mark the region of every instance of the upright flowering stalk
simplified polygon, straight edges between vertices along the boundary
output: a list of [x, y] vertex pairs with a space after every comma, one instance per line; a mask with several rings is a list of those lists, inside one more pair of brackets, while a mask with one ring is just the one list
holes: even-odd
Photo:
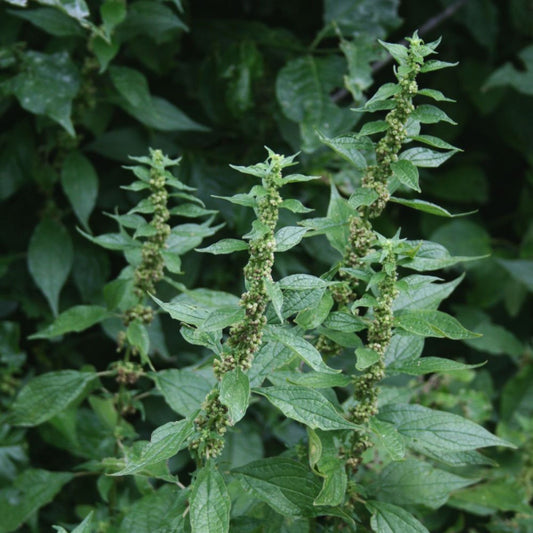
[[[254, 356], [260, 347], [264, 328], [266, 324], [265, 310], [269, 301], [267, 285], [272, 284], [272, 270], [276, 245], [275, 234], [279, 211], [282, 199], [279, 193], [280, 187], [289, 181], [282, 178], [282, 170], [292, 164], [293, 157], [287, 158], [269, 151], [269, 157], [266, 162], [249, 167], [233, 167], [241, 172], [262, 178], [262, 184], [253, 188], [247, 196], [256, 212], [257, 218], [254, 222], [248, 247], [249, 259], [244, 269], [244, 276], [246, 291], [241, 296], [239, 304], [244, 310], [244, 317], [232, 326], [219, 358], [214, 361], [214, 373], [220, 382], [231, 373], [245, 372], [250, 368]], [[224, 445], [223, 437], [228, 426], [232, 424], [226, 407], [220, 399], [220, 383], [208, 394], [202, 406], [202, 411], [195, 419], [197, 434], [190, 447], [201, 457], [210, 458], [220, 454]]]
[[[396, 263], [394, 246], [375, 232], [371, 221], [382, 213], [393, 192], [401, 185], [419, 191], [417, 166], [436, 166], [417, 162], [417, 156], [426, 149], [414, 148], [401, 152], [406, 141], [417, 141], [433, 147], [452, 149], [442, 158], [442, 162], [455, 152], [453, 147], [434, 137], [420, 135], [420, 124], [442, 121], [454, 122], [435, 106], [427, 105], [415, 106], [412, 99], [418, 94], [437, 100], [448, 100], [440, 92], [426, 89], [419, 90], [416, 78], [419, 73], [451, 65], [436, 61], [425, 62], [425, 57], [435, 52], [438, 41], [426, 45], [415, 33], [406, 46], [381, 42], [399, 64], [395, 70], [397, 82], [383, 85], [361, 110], [369, 112], [388, 110], [385, 120], [366, 123], [351, 149], [355, 153], [360, 146], [372, 147], [376, 158], [364, 169], [361, 185], [347, 203], [352, 212], [348, 219], [348, 236], [339, 270], [340, 276], [345, 280], [343, 293], [333, 295], [339, 306], [358, 314], [359, 310], [351, 304], [361, 292], [360, 284], [368, 282], [373, 273], [370, 264], [376, 262], [376, 248], [382, 247], [380, 280], [377, 286], [378, 297], [372, 312], [365, 316], [368, 327], [365, 353], [372, 365], [360, 365], [362, 373], [353, 378], [355, 408], [350, 409], [349, 418], [353, 422], [364, 427], [377, 412], [378, 383], [384, 378], [384, 354], [391, 340], [393, 319], [392, 306], [396, 293]], [[351, 437], [346, 456], [348, 465], [356, 470], [361, 461], [361, 454], [370, 444], [364, 432], [355, 432]], [[322, 335], [316, 346], [325, 354], [339, 353], [343, 349]], [[325, 142], [346, 158], [346, 144], [332, 139]], [[375, 144], [368, 140], [368, 136], [383, 132], [381, 139]]]

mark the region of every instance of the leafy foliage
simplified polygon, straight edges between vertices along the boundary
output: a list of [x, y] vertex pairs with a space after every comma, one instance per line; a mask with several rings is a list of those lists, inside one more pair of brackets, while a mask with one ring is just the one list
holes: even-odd
[[[531, 323], [532, 254], [531, 169], [532, 46], [527, 1], [415, 2], [411, 0], [327, 0], [323, 3], [175, 1], [0, 1], [0, 114], [6, 126], [0, 134], [1, 243], [7, 252], [0, 260], [0, 466], [0, 532], [49, 530], [84, 532], [283, 532], [322, 531], [530, 533], [533, 529]], [[443, 41], [432, 40], [434, 18], [443, 8]], [[396, 42], [417, 25], [421, 32]]]

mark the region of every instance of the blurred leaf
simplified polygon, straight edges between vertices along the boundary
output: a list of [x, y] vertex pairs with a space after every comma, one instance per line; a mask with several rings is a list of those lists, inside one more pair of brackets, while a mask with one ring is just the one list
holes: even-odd
[[379, 475], [375, 485], [375, 494], [381, 499], [398, 506], [415, 505], [421, 505], [432, 509], [436, 509], [445, 504], [452, 492], [477, 482], [477, 479], [469, 479], [435, 468], [429, 464], [415, 459], [408, 459], [402, 462], [393, 462], [386, 466]]
[[30, 240], [28, 251], [28, 268], [35, 282], [47, 299], [54, 314], [58, 313], [59, 294], [69, 274], [73, 260], [73, 251], [71, 239], [65, 228], [56, 220], [49, 218], [44, 218], [35, 229]]
[[0, 533], [9, 533], [17, 529], [34, 513], [41, 507], [51, 502], [64, 485], [72, 479], [73, 474], [65, 472], [54, 472], [38, 469], [28, 469], [20, 474], [14, 481], [12, 486], [0, 489], [0, 514], [2, 518], [0, 525]]
[[389, 503], [370, 500], [365, 505], [372, 514], [371, 523], [372, 530], [377, 533], [430, 533], [415, 517], [404, 509], [395, 505]]
[[71, 18], [65, 13], [53, 8], [44, 7], [30, 10], [8, 10], [9, 13], [15, 16], [29, 21], [30, 23], [52, 35], [59, 37], [67, 37], [71, 36], [78, 37], [84, 37], [84, 30]]
[[115, 316], [106, 309], [99, 306], [93, 306], [79, 305], [70, 308], [57, 316], [54, 322], [42, 330], [30, 336], [29, 339], [50, 338], [56, 337], [66, 333], [83, 331], [104, 320], [113, 316]]
[[22, 388], [12, 406], [11, 422], [13, 425], [28, 426], [39, 425], [53, 417], [81, 398], [87, 391], [89, 385], [99, 377], [95, 372], [81, 372], [73, 370], [60, 370], [62, 371], [49, 372], [33, 378]]
[[70, 135], [75, 136], [74, 128], [71, 121], [71, 112], [72, 102], [78, 92], [80, 85], [78, 70], [71, 61], [67, 52], [59, 52], [51, 54], [30, 51], [25, 54], [22, 69], [20, 73], [6, 82], [7, 89], [16, 96], [21, 106], [29, 112], [39, 115], [46, 115], [66, 129]]
[[62, 187], [70, 202], [78, 219], [86, 230], [89, 231], [88, 222], [89, 217], [95, 205], [98, 192], [98, 177], [91, 163], [84, 155], [77, 151], [71, 151], [64, 160], [61, 176]]

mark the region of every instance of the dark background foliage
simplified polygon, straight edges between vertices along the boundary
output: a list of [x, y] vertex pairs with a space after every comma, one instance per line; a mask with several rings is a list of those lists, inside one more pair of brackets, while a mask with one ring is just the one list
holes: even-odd
[[[519, 446], [519, 452], [502, 452], [485, 492], [467, 498], [451, 497], [450, 505], [427, 518], [430, 531], [533, 532], [532, 520], [515, 512], [533, 496], [531, 322], [533, 311], [533, 3], [529, 0], [469, 0], [462, 2], [401, 0], [356, 1], [248, 0], [228, 2], [197, 0], [189, 2], [130, 2], [126, 20], [113, 27], [112, 15], [99, 16], [100, 2], [88, 1], [94, 28], [82, 28], [75, 19], [45, 2], [0, 2], [0, 232], [0, 402], [7, 407], [22, 384], [34, 374], [89, 365], [104, 371], [116, 356], [113, 324], [66, 337], [59, 343], [27, 338], [52, 320], [52, 310], [35, 280], [27, 250], [39, 221], [50, 218], [60, 224], [58, 254], [73, 246], [58, 301], [59, 312], [78, 304], [101, 304], [105, 298], [101, 288], [126, 266], [121, 255], [94, 246], [75, 230], [80, 225], [96, 235], [115, 230], [113, 221], [101, 213], [124, 212], [138, 201], [138, 195], [118, 188], [130, 181], [127, 155], [144, 155], [149, 147], [160, 148], [171, 157], [182, 156], [179, 174], [225, 225], [216, 237], [232, 237], [248, 232], [251, 214], [244, 209], [211, 197], [247, 191], [253, 181], [231, 170], [227, 164], [250, 164], [264, 159], [264, 145], [287, 155], [301, 150], [299, 172], [321, 176], [321, 180], [291, 190], [294, 196], [324, 214], [331, 180], [348, 196], [360, 179], [316, 139], [315, 127], [331, 136], [360, 127], [363, 122], [350, 108], [361, 104], [380, 84], [392, 79], [391, 65], [375, 43], [377, 38], [396, 43], [419, 28], [425, 41], [443, 36], [438, 58], [460, 64], [427, 76], [424, 82], [458, 101], [444, 107], [458, 125], [434, 125], [432, 133], [465, 150], [441, 168], [421, 173], [421, 187], [427, 199], [444, 205], [452, 212], [476, 211], [466, 218], [443, 219], [392, 206], [378, 222], [378, 230], [391, 237], [400, 226], [403, 233], [437, 241], [456, 255], [488, 256], [482, 260], [465, 264], [466, 279], [445, 305], [469, 328], [485, 335], [459, 344], [435, 339], [429, 348], [472, 363], [488, 361], [477, 373], [429, 381], [421, 403], [462, 413]], [[80, 462], [62, 448], [57, 436], [40, 429], [22, 430], [0, 427], [0, 486], [5, 487], [27, 466], [67, 470]], [[184, 257], [184, 285], [216, 288], [240, 294], [243, 258], [238, 255], [210, 257], [190, 253]], [[31, 518], [24, 531], [46, 531], [55, 523], [76, 523], [96, 498], [96, 484], [81, 476], [36, 518]], [[186, 366], [197, 361], [199, 355], [184, 345], [167, 316], [156, 323], [157, 368]], [[79, 206], [64, 181], [64, 164], [74, 149], [82, 152], [96, 170], [97, 184], [83, 198], [97, 193], [94, 205]], [[301, 252], [284, 255], [276, 265], [279, 276], [301, 271], [319, 274], [330, 261], [319, 241], [308, 241]], [[157, 398], [146, 400], [146, 419], [134, 416], [130, 421], [144, 438], [168, 416], [168, 408]], [[272, 455], [286, 436], [263, 435], [263, 445]], [[160, 100], [135, 101], [145, 82]], [[340, 38], [353, 45], [350, 65], [339, 45]], [[109, 24], [110, 45], [96, 31], [101, 24]], [[125, 76], [122, 66], [143, 74], [134, 79]], [[457, 268], [439, 274], [453, 280], [461, 271]], [[170, 287], [160, 286], [160, 297], [173, 296]], [[61, 107], [72, 102], [72, 114]]]

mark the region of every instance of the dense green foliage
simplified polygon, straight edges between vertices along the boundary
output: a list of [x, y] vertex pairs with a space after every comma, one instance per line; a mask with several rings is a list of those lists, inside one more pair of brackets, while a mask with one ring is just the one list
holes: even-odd
[[0, 281], [0, 531], [147, 532], [444, 532], [533, 533], [533, 375], [531, 337], [533, 274], [533, 9], [529, 0], [416, 1], [412, 0], [236, 1], [158, 1], [11, 0], [0, 2], [0, 199], [2, 205]]

